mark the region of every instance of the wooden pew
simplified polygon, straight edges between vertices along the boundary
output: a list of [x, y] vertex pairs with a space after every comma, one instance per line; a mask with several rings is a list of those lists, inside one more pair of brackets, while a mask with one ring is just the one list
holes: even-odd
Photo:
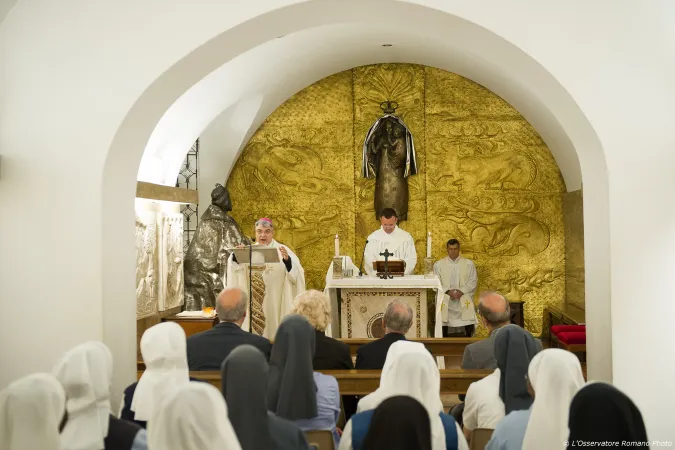
[[[367, 395], [379, 387], [381, 370], [332, 370], [330, 371], [319, 371], [325, 374], [333, 376], [337, 379], [341, 395]], [[465, 394], [470, 384], [483, 378], [493, 372], [492, 370], [441, 369], [440, 374], [441, 382], [440, 395], [457, 394]], [[221, 374], [217, 371], [191, 371], [190, 377], [208, 382], [220, 389], [221, 385]], [[583, 378], [587, 378], [586, 365], [582, 364]], [[139, 379], [144, 371], [139, 366], [137, 373]]]
[[[341, 395], [366, 395], [376, 390], [379, 385], [381, 372], [380, 370], [335, 370], [333, 371], [321, 371], [322, 373], [333, 376], [337, 379]], [[440, 371], [441, 377], [441, 394], [464, 394], [472, 382], [479, 380], [493, 372], [492, 370], [477, 370], [445, 369]], [[209, 382], [220, 390], [221, 387], [221, 376], [220, 372], [214, 371], [199, 371], [197, 372], [190, 372], [190, 377]]]
[[[409, 341], [421, 343], [428, 349], [433, 356], [448, 356], [459, 357], [463, 356], [466, 346], [479, 341], [484, 338], [411, 338]], [[360, 347], [374, 341], [376, 339], [360, 338], [352, 338], [350, 339], [344, 338], [338, 340], [349, 345], [351, 355], [356, 356], [357, 349]]]

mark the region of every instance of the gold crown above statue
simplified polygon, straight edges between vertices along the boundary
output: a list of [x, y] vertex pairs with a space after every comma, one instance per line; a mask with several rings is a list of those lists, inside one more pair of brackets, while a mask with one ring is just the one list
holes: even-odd
[[382, 102], [379, 107], [383, 110], [384, 114], [394, 114], [399, 105], [398, 106], [398, 102], [386, 100], [388, 101]]

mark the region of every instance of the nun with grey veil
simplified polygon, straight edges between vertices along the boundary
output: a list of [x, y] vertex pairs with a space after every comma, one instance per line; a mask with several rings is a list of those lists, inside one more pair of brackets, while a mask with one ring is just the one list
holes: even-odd
[[269, 367], [265, 357], [261, 351], [250, 345], [243, 345], [234, 349], [224, 361], [221, 367], [222, 376], [221, 380], [222, 391], [228, 406], [228, 416], [243, 450], [256, 450], [260, 449], [281, 450], [304, 450], [309, 448], [302, 431], [297, 425], [268, 411], [266, 393], [269, 371]]
[[290, 420], [304, 431], [315, 430], [328, 430], [332, 432], [336, 448], [339, 441], [336, 425], [340, 412], [340, 395], [336, 378], [313, 371], [313, 360], [315, 352], [315, 331], [306, 318], [299, 315], [288, 315], [282, 321], [277, 331], [270, 357], [270, 370], [267, 388], [268, 409], [278, 416]]

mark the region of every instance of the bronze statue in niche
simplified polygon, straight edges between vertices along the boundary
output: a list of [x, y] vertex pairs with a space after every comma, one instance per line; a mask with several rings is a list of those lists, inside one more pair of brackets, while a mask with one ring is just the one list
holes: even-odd
[[362, 176], [366, 178], [375, 177], [374, 209], [376, 217], [379, 221], [380, 212], [386, 208], [393, 208], [397, 213], [399, 220], [407, 220], [409, 194], [407, 177], [417, 174], [417, 170], [414, 145], [412, 135], [402, 120], [393, 113], [398, 106], [396, 102], [386, 101], [380, 105], [385, 114], [373, 124], [367, 133], [363, 148], [362, 167]]
[[202, 216], [197, 229], [189, 246], [184, 260], [185, 286], [185, 305], [187, 311], [196, 311], [206, 307], [214, 307], [216, 296], [224, 289], [223, 279], [227, 271], [227, 262], [230, 254], [230, 250], [240, 244], [249, 245], [249, 239], [244, 235], [236, 221], [227, 213], [233, 209], [228, 190], [224, 186], [217, 184], [211, 194], [211, 204]]

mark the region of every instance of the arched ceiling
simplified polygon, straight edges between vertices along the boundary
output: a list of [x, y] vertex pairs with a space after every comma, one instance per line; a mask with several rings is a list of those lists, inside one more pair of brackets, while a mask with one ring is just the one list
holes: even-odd
[[[557, 161], [569, 191], [581, 188], [580, 166], [575, 150], [551, 113], [519, 78], [480, 52], [480, 41], [462, 39], [441, 41], [424, 32], [424, 25], [395, 29], [387, 24], [342, 23], [307, 29], [270, 40], [234, 58], [198, 82], [173, 104], [159, 122], [148, 142], [138, 174], [139, 180], [171, 185], [175, 184], [178, 171], [186, 153], [192, 144], [217, 116], [229, 116], [228, 123], [217, 125], [227, 127], [228, 141], [238, 144], [218, 150], [227, 153], [219, 158], [226, 166], [218, 168], [225, 179], [241, 147], [270, 113], [296, 92], [329, 75], [360, 65], [388, 62], [404, 62], [422, 64], [452, 71], [482, 84], [507, 100], [527, 118], [547, 143]], [[233, 114], [221, 114], [232, 108], [236, 108]]]

